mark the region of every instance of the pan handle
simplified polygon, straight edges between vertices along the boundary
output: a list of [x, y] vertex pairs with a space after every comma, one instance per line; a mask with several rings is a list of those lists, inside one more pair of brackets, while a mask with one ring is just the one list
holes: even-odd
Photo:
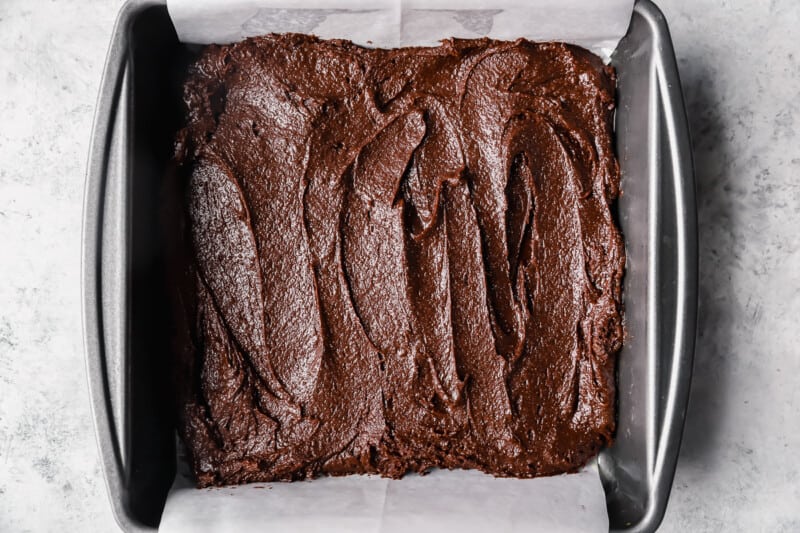
[[666, 496], [656, 499], [659, 509], [654, 509], [659, 518], [663, 516], [674, 477], [681, 441], [689, 396], [696, 335], [698, 280], [698, 248], [697, 213], [693, 157], [687, 117], [672, 43], [663, 14], [651, 2], [639, 0], [638, 4], [647, 4], [649, 13], [661, 27], [655, 46], [662, 52], [656, 55], [656, 69], [658, 89], [661, 95], [663, 130], [662, 158], [668, 160], [663, 168], [669, 169], [661, 176], [665, 193], [670, 187], [674, 195], [675, 245], [675, 276], [674, 326], [671, 339], [662, 345], [662, 349], [672, 351], [661, 355], [661, 360], [666, 362], [667, 381], [661, 396], [663, 408], [663, 419], [658, 435], [653, 466], [652, 490]]
[[[698, 262], [697, 212], [692, 149], [677, 64], [668, 27], [664, 16], [652, 0], [635, 0], [631, 31], [636, 31], [633, 43], [623, 50], [625, 60], [631, 61], [639, 75], [647, 74], [646, 82], [635, 86], [637, 91], [651, 91], [647, 96], [637, 92], [637, 105], [646, 97], [649, 105], [658, 104], [647, 108], [647, 128], [636, 147], [649, 150], [646, 168], [636, 168], [649, 179], [645, 190], [648, 197], [648, 229], [636, 238], [647, 238], [647, 258], [638, 258], [646, 263], [647, 308], [639, 317], [646, 321], [637, 347], [645, 351], [646, 361], [638, 360], [644, 374], [637, 374], [636, 399], [645, 402], [638, 406], [643, 417], [634, 426], [646, 434], [626, 441], [634, 460], [618, 464], [611, 453], [605, 467], [613, 481], [609, 511], [614, 531], [630, 533], [648, 533], [656, 530], [663, 519], [675, 473], [688, 403], [694, 354], [697, 314]], [[637, 273], [641, 279], [645, 277], [643, 269]], [[638, 106], [637, 112], [646, 111]]]
[[153, 531], [127, 514], [128, 486], [126, 429], [128, 414], [124, 411], [128, 357], [127, 335], [128, 327], [128, 252], [127, 247], [129, 227], [127, 205], [129, 181], [127, 160], [128, 125], [127, 114], [131, 105], [128, 91], [130, 28], [137, 15], [150, 6], [160, 4], [151, 0], [128, 0], [121, 8], [116, 20], [106, 58], [96, 106], [89, 153], [84, 194], [81, 268], [83, 333], [90, 398], [98, 446], [108, 494], [115, 519], [123, 531]]

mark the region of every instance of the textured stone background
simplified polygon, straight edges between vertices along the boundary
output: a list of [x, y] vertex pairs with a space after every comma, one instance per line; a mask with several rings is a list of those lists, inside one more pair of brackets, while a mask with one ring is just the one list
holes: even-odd
[[[694, 139], [698, 183], [701, 254], [700, 326], [689, 416], [679, 467], [662, 531], [800, 531], [800, 389], [797, 376], [800, 372], [800, 166], [800, 108], [800, 53], [796, 46], [800, 29], [800, 4], [793, 1], [660, 0], [673, 32]], [[115, 531], [101, 475], [90, 416], [81, 338], [79, 264], [82, 190], [91, 119], [104, 56], [119, 0], [85, 1], [3, 0], [0, 4], [0, 304], [0, 531]]]

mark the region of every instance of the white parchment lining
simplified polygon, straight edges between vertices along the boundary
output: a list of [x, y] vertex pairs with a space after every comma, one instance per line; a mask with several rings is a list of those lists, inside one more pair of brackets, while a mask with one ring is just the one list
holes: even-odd
[[[305, 482], [257, 484], [229, 488], [195, 489], [184, 461], [179, 461], [179, 472], [167, 500], [160, 527], [161, 532], [329, 532], [412, 533], [475, 532], [608, 532], [605, 498], [595, 461], [576, 474], [526, 480], [497, 478], [474, 471], [435, 471], [426, 476], [410, 475], [399, 481], [372, 476], [325, 478]], [[281, 0], [168, 0], [168, 9], [181, 41], [188, 43], [230, 43], [249, 36], [286, 32], [311, 33], [323, 38], [345, 38], [363, 45], [380, 47], [431, 46], [448, 37], [514, 39], [522, 37], [538, 41], [558, 40], [580, 45], [607, 59], [628, 28], [634, 0], [498, 0], [491, 3], [480, 0], [315, 0], [304, 2]]]

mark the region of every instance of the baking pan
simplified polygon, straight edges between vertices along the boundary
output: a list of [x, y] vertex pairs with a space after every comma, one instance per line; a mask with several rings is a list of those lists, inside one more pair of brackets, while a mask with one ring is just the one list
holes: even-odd
[[[122, 7], [114, 29], [97, 104], [86, 180], [82, 246], [83, 324], [92, 407], [107, 487], [115, 518], [124, 531], [152, 531], [158, 527], [164, 503], [175, 474], [175, 441], [169, 382], [171, 373], [163, 245], [158, 225], [162, 180], [171, 155], [172, 137], [180, 121], [178, 76], [191, 54], [178, 42], [163, 1], [130, 0]], [[611, 59], [618, 72], [618, 106], [615, 121], [615, 141], [622, 172], [622, 195], [616, 205], [618, 219], [625, 238], [627, 261], [624, 288], [626, 340], [618, 361], [618, 421], [615, 445], [601, 452], [598, 460], [612, 531], [640, 532], [656, 530], [663, 516], [675, 471], [689, 390], [696, 327], [697, 263], [696, 209], [691, 149], [677, 68], [665, 18], [650, 0], [637, 0], [630, 27]]]

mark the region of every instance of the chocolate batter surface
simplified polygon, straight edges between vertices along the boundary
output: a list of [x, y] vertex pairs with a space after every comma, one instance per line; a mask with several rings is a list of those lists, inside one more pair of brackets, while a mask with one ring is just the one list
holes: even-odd
[[308, 478], [324, 474], [376, 473], [391, 477], [432, 468], [474, 468], [499, 476], [528, 477], [574, 471], [611, 440], [614, 427], [614, 360], [622, 339], [620, 295], [625, 250], [608, 205], [618, 196], [619, 173], [611, 142], [614, 71], [583, 49], [557, 43], [448, 40], [438, 47], [373, 50], [297, 34], [250, 39], [230, 46], [208, 46], [191, 68], [184, 90], [188, 120], [176, 143], [177, 178], [182, 200], [183, 233], [175, 252], [182, 262], [177, 287], [179, 427], [200, 486]]

